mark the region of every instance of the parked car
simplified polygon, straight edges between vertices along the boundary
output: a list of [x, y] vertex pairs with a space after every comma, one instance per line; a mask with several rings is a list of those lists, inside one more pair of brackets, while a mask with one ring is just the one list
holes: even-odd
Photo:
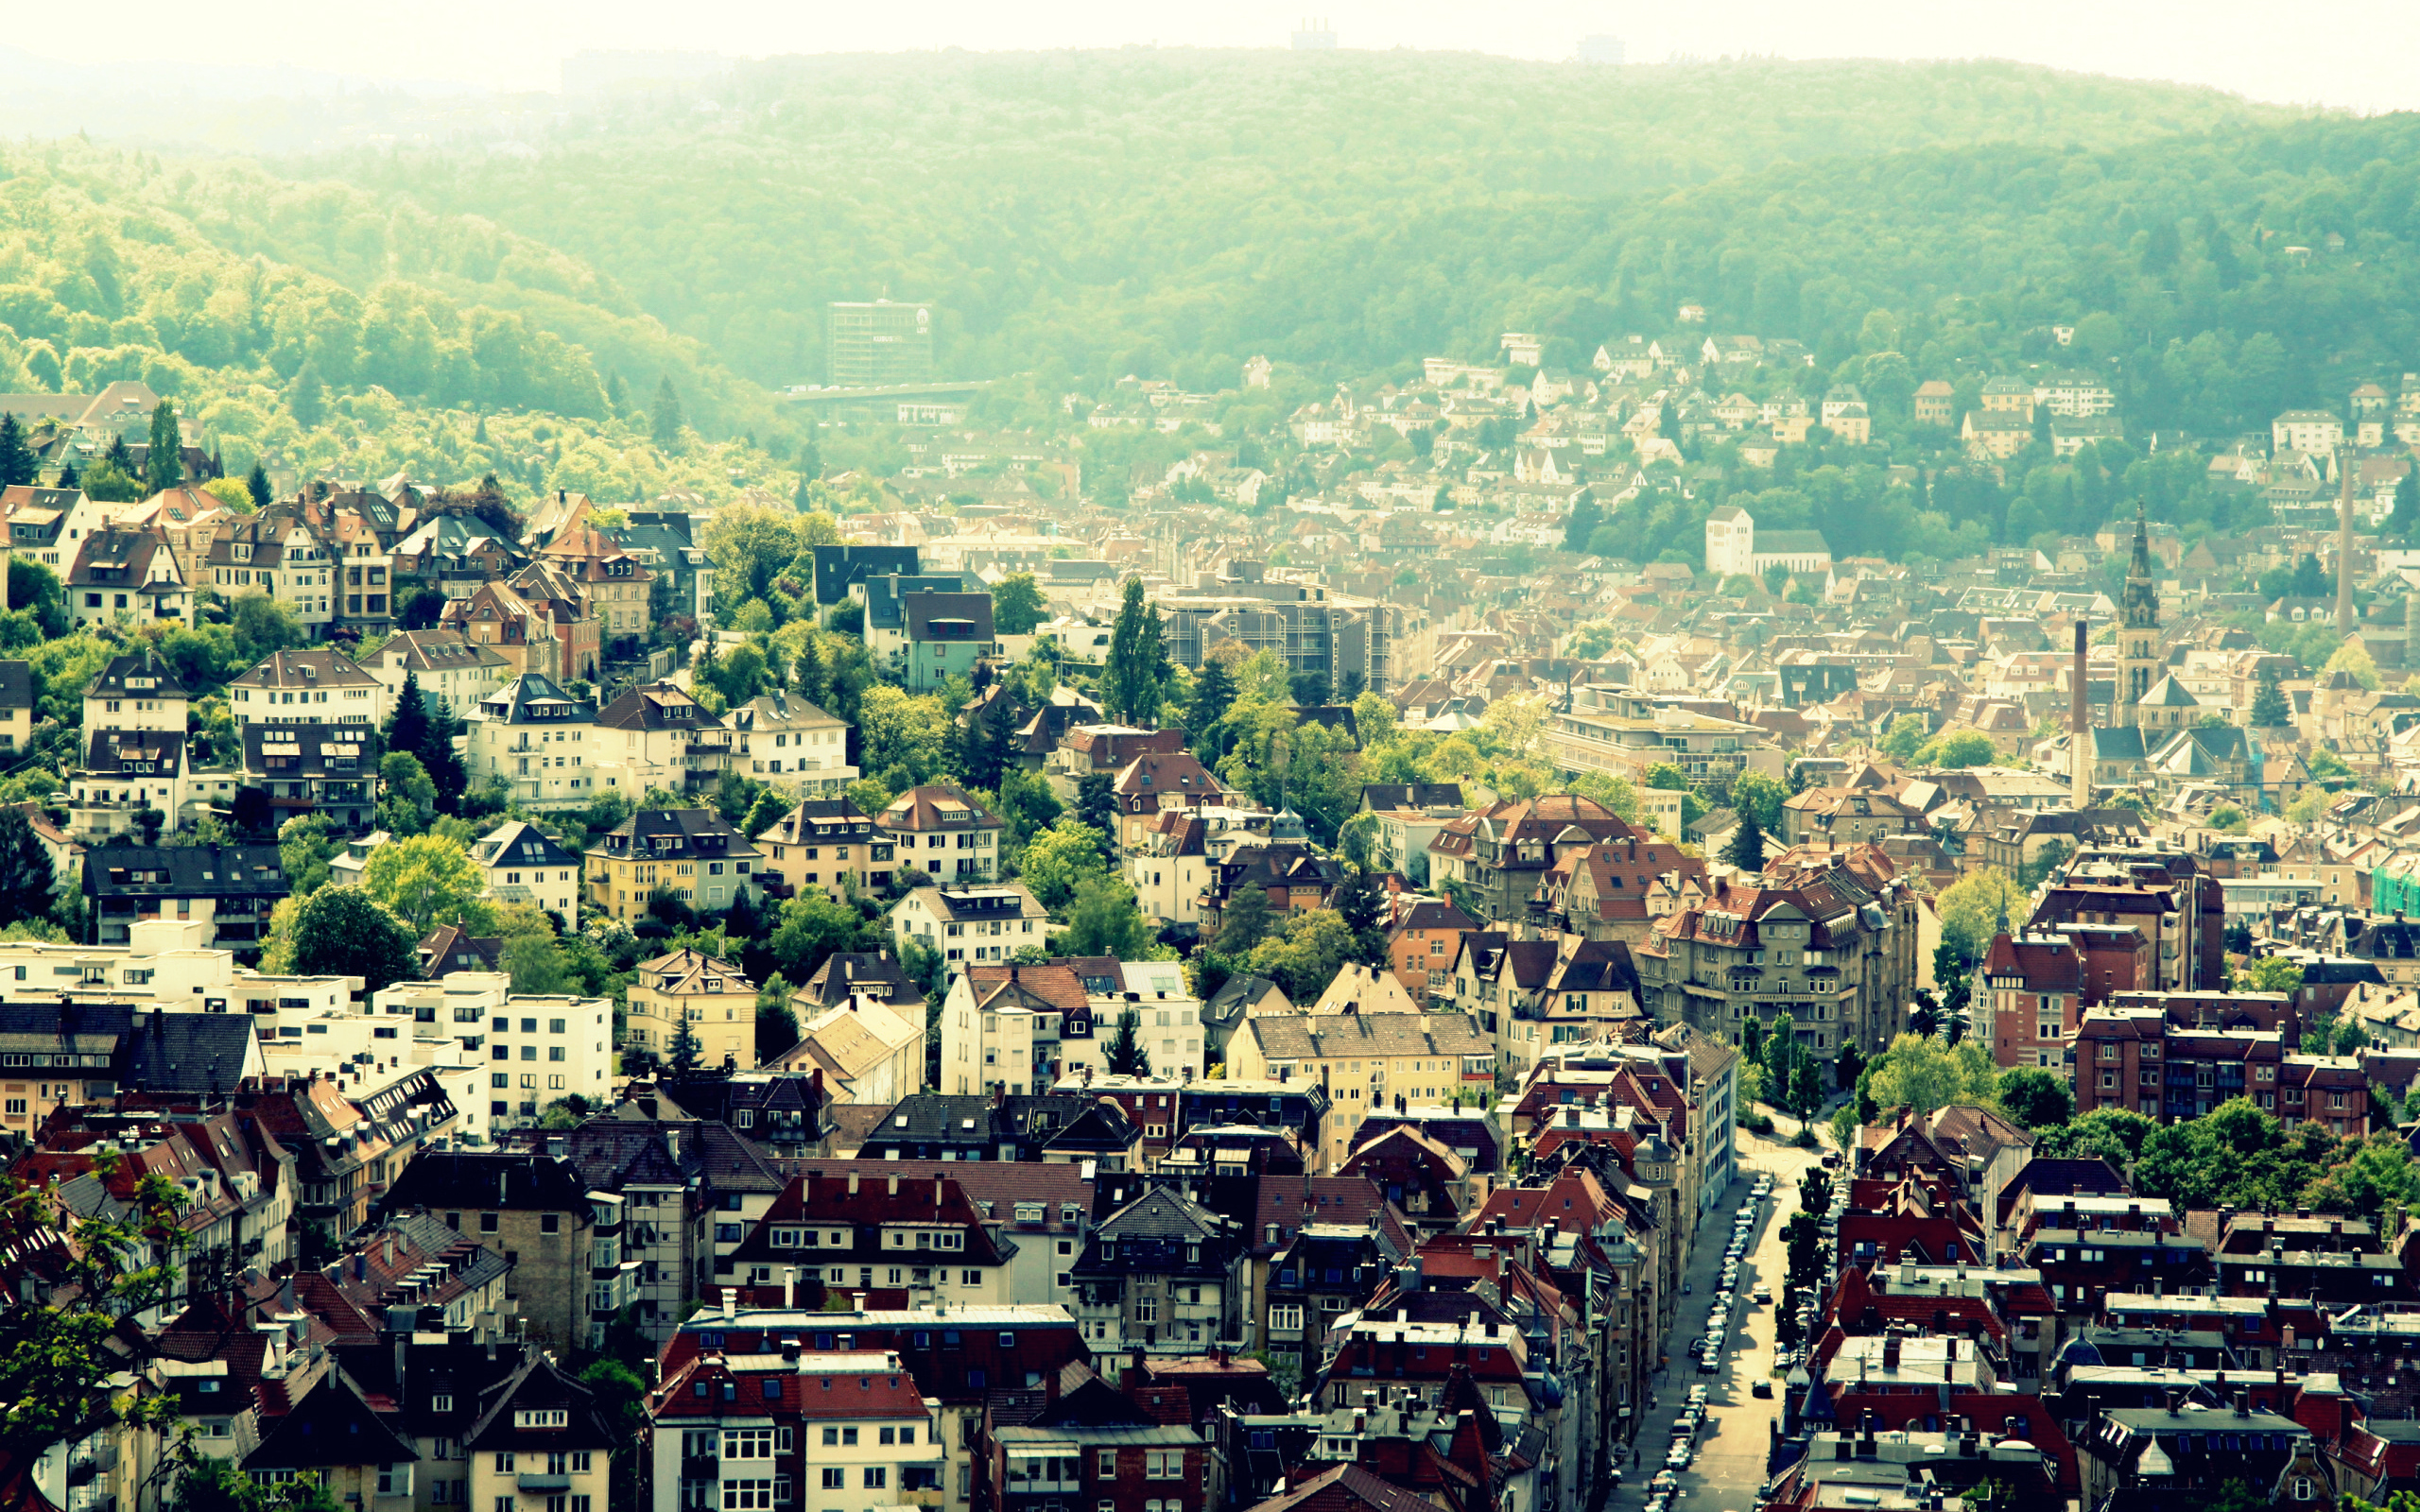
[[1667, 1468], [1675, 1470], [1685, 1468], [1689, 1465], [1691, 1457], [1690, 1452], [1686, 1446], [1675, 1444], [1668, 1452], [1664, 1462]]
[[1766, 1379], [1759, 1379], [1753, 1383], [1751, 1389], [1753, 1398], [1771, 1400], [1774, 1394], [1772, 1382]]
[[1703, 1404], [1708, 1399], [1708, 1388], [1703, 1385], [1692, 1385], [1687, 1389], [1686, 1400], [1690, 1404]]
[[1651, 1489], [1659, 1491], [1668, 1494], [1677, 1489], [1678, 1485], [1677, 1476], [1669, 1470], [1658, 1471], [1650, 1483]]
[[1770, 1305], [1772, 1300], [1772, 1295], [1769, 1285], [1759, 1284], [1752, 1294], [1754, 1301], [1760, 1305]]

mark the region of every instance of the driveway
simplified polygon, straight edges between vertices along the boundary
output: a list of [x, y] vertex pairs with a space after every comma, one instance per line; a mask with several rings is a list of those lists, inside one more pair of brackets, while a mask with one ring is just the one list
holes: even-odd
[[[1772, 1422], [1781, 1402], [1752, 1396], [1752, 1382], [1772, 1378], [1774, 1306], [1748, 1302], [1757, 1284], [1768, 1285], [1779, 1298], [1787, 1273], [1787, 1255], [1779, 1230], [1796, 1208], [1799, 1178], [1824, 1154], [1742, 1132], [1737, 1137], [1741, 1177], [1702, 1222], [1674, 1331], [1664, 1351], [1671, 1364], [1653, 1387], [1653, 1401], [1635, 1442], [1641, 1459], [1609, 1501], [1616, 1512], [1635, 1512], [1649, 1496], [1647, 1486], [1670, 1445], [1670, 1429], [1692, 1384], [1708, 1388], [1708, 1412], [1690, 1468], [1679, 1472], [1680, 1491], [1674, 1505], [1694, 1512], [1751, 1512], [1763, 1481]], [[1703, 1335], [1732, 1225], [1758, 1173], [1771, 1173], [1774, 1185], [1742, 1264], [1720, 1372], [1704, 1376], [1685, 1352], [1688, 1342]]]

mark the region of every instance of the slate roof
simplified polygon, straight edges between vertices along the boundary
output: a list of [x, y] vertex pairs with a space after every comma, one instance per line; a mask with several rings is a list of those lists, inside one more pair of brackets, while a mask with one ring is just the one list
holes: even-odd
[[1466, 1014], [1351, 1014], [1324, 1015], [1265, 1015], [1245, 1021], [1241, 1031], [1255, 1035], [1265, 1060], [1318, 1059], [1336, 1057], [1461, 1056], [1493, 1055], [1494, 1044]]
[[541, 674], [526, 673], [504, 683], [480, 699], [478, 708], [483, 718], [509, 725], [574, 723], [596, 720], [598, 714], [594, 703], [577, 699], [550, 679]]
[[752, 841], [709, 809], [641, 809], [610, 832], [593, 840], [589, 852], [623, 860], [639, 858], [677, 862], [702, 858], [752, 860], [760, 854]]
[[283, 897], [289, 891], [278, 845], [218, 845], [182, 847], [149, 847], [110, 844], [90, 849], [84, 869], [86, 893], [96, 897], [211, 898], [237, 895]]
[[484, 868], [511, 866], [572, 868], [580, 865], [579, 857], [534, 825], [519, 820], [508, 822], [474, 843], [470, 850], [473, 860]]
[[726, 728], [721, 719], [700, 705], [684, 691], [666, 681], [629, 689], [607, 705], [596, 717], [601, 728], [630, 730], [702, 730]]
[[280, 650], [229, 682], [231, 687], [271, 689], [312, 689], [316, 690], [375, 689], [381, 687], [377, 679], [344, 654], [331, 650]]
[[404, 1169], [381, 1204], [383, 1211], [488, 1209], [522, 1211], [585, 1211], [587, 1186], [575, 1167], [563, 1160], [530, 1154], [423, 1149]]
[[[100, 698], [190, 699], [190, 693], [176, 674], [172, 663], [161, 660], [154, 649], [147, 648], [141, 653], [114, 656], [88, 688], [84, 696]], [[29, 662], [0, 661], [0, 707], [18, 707], [31, 702]], [[14, 679], [23, 679], [24, 698], [16, 698], [9, 683], [13, 670]]]
[[794, 1001], [819, 1006], [834, 1006], [845, 1002], [853, 991], [905, 1008], [920, 1007], [925, 1001], [923, 991], [887, 951], [836, 953], [821, 963]]
[[112, 1064], [122, 1090], [161, 1094], [213, 1096], [230, 1093], [246, 1072], [253, 1029], [247, 1015], [153, 1011], [130, 1029], [121, 1040]]

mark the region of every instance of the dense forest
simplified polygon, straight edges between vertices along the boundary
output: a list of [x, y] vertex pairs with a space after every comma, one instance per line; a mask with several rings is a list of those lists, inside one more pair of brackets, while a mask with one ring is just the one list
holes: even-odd
[[[1734, 217], [1737, 202], [1689, 186], [1748, 182], [1759, 199], [1794, 184], [1819, 217], [1826, 195], [1863, 196], [1877, 160], [1911, 150], [2113, 153], [2166, 137], [2283, 126], [2290, 116], [2204, 90], [2090, 77], [2006, 63], [1742, 62], [1599, 71], [1453, 54], [1128, 51], [1110, 53], [789, 59], [748, 66], [709, 92], [636, 99], [602, 114], [570, 117], [536, 152], [370, 150], [284, 164], [293, 177], [336, 176], [440, 212], [473, 215], [580, 257], [672, 330], [703, 342], [735, 370], [769, 386], [821, 379], [823, 302], [883, 294], [939, 301], [943, 364], [966, 377], [1037, 370], [1089, 388], [1131, 371], [1215, 391], [1255, 352], [1350, 377], [1442, 351], [1491, 355], [1498, 330], [1535, 324], [1592, 344], [1613, 324], [1669, 311], [1634, 306], [1705, 259], [1692, 205]], [[422, 259], [419, 227], [360, 211], [288, 252], [356, 284], [388, 258]], [[1815, 288], [1732, 315], [1858, 320], [1857, 288], [1811, 263], [1795, 279]], [[487, 260], [496, 281], [528, 287], [559, 274]], [[1775, 247], [1767, 285], [1813, 252]], [[1727, 230], [1757, 242], [1761, 217]]]
[[[772, 463], [781, 421], [757, 387], [734, 378], [702, 349], [622, 304], [570, 258], [482, 224], [406, 211], [385, 215], [386, 224], [412, 229], [413, 258], [373, 254], [352, 284], [291, 258], [334, 242], [369, 196], [336, 186], [289, 187], [245, 167], [182, 164], [74, 142], [0, 149], [0, 390], [87, 391], [118, 378], [138, 378], [179, 404], [237, 472], [268, 454], [307, 473], [376, 478], [406, 467], [424, 481], [450, 485], [494, 473], [510, 489], [584, 488], [617, 500], [680, 487], [719, 499], [752, 484], [787, 497], [796, 475]], [[525, 281], [512, 302], [477, 298], [502, 269]]]

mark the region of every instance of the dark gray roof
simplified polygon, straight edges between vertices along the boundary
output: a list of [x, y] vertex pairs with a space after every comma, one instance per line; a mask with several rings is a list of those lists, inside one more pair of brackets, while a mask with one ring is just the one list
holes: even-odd
[[517, 677], [482, 698], [478, 707], [483, 717], [509, 725], [538, 723], [571, 723], [595, 720], [598, 714], [595, 703], [577, 699], [551, 679], [540, 674], [530, 673]]
[[517, 864], [539, 868], [575, 868], [580, 864], [579, 857], [551, 836], [528, 822], [516, 820], [506, 823], [475, 842], [471, 848], [472, 859], [488, 868]]
[[587, 1184], [569, 1161], [532, 1154], [424, 1150], [404, 1169], [381, 1206], [390, 1212], [420, 1207], [432, 1210], [497, 1209], [523, 1211], [568, 1211], [586, 1208]]
[[906, 620], [906, 634], [912, 641], [957, 641], [981, 643], [992, 641], [994, 633], [993, 601], [988, 593], [919, 593], [907, 595], [902, 600]]
[[285, 896], [288, 891], [280, 848], [274, 845], [224, 845], [168, 847], [108, 844], [90, 849], [83, 872], [87, 896], [209, 897], [259, 895]]
[[[88, 688], [86, 697], [188, 699], [191, 696], [170, 663], [160, 660], [155, 651], [147, 649], [144, 653], [114, 657]], [[0, 707], [13, 707], [7, 683], [11, 668], [17, 677], [26, 679], [26, 696], [30, 699], [29, 664], [25, 662], [0, 662]]]
[[849, 585], [864, 577], [880, 574], [917, 575], [921, 566], [918, 549], [911, 546], [847, 545], [819, 545], [812, 547], [815, 566], [815, 593], [818, 604], [828, 607], [846, 600]]
[[154, 1012], [144, 1015], [121, 1041], [115, 1062], [120, 1087], [127, 1091], [208, 1096], [229, 1094], [247, 1073], [247, 1057], [256, 1031], [249, 1013]]
[[[276, 724], [250, 723], [240, 729], [243, 765], [248, 775], [261, 774], [282, 779], [332, 775], [374, 778], [382, 753], [381, 738], [372, 726], [353, 724]], [[266, 764], [272, 757], [292, 757], [296, 765], [272, 769]]]
[[959, 574], [941, 574], [868, 576], [862, 580], [866, 597], [866, 625], [869, 629], [899, 630], [905, 626], [903, 604], [908, 595], [922, 593], [959, 593], [964, 592], [966, 584]]

